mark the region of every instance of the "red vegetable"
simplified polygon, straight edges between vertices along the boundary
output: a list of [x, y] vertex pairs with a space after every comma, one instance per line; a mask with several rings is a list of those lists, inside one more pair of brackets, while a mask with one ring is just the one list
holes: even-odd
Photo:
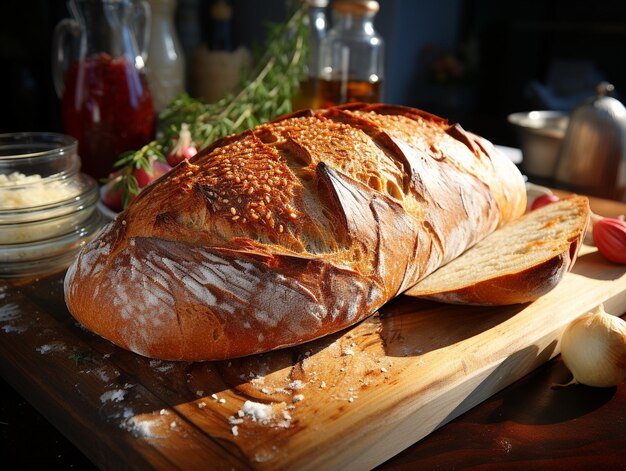
[[604, 218], [597, 221], [593, 226], [593, 238], [600, 253], [608, 260], [617, 263], [626, 264], [626, 223], [618, 219], [610, 218]]
[[536, 198], [533, 202], [530, 208], [531, 211], [539, 208], [546, 205], [559, 200], [558, 196], [554, 194], [543, 194]]
[[156, 158], [151, 158], [151, 171], [148, 171], [141, 167], [134, 170], [134, 175], [137, 181], [138, 186], [140, 189], [143, 188], [169, 171], [173, 168], [167, 163], [156, 160]]
[[192, 157], [198, 152], [196, 147], [193, 144], [188, 125], [184, 122], [181, 127], [181, 131], [178, 140], [168, 155], [167, 158], [168, 163], [173, 167], [179, 164], [179, 163]]
[[105, 186], [104, 191], [103, 198], [103, 202], [107, 207], [113, 211], [118, 212], [122, 211], [123, 207], [122, 202], [122, 186], [120, 185], [116, 188], [114, 188], [117, 183], [121, 181], [121, 176], [118, 175], [114, 178], [108, 181]]

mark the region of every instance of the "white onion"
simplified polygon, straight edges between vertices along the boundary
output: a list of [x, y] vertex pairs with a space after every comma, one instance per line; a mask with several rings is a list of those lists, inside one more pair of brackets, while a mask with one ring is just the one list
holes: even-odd
[[626, 379], [626, 321], [605, 312], [603, 304], [594, 310], [573, 321], [564, 331], [561, 342], [561, 355], [564, 362], [574, 377], [570, 384], [578, 383], [596, 387], [606, 387], [615, 386]]

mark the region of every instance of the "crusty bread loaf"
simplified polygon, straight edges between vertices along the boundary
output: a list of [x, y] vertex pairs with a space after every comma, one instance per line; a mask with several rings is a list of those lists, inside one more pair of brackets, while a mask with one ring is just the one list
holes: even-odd
[[588, 199], [583, 196], [572, 196], [532, 211], [489, 235], [466, 252], [434, 272], [405, 292], [406, 295], [425, 298], [453, 304], [498, 305], [532, 302], [554, 288], [574, 263], [586, 232], [590, 216]]
[[335, 332], [371, 315], [379, 307], [467, 249], [500, 226], [523, 215], [526, 203], [524, 180], [515, 166], [488, 141], [423, 111], [398, 106], [357, 104], [316, 112], [300, 112], [215, 143], [188, 162], [184, 162], [149, 187], [94, 240], [83, 248], [65, 278], [65, 296], [70, 312], [88, 328], [120, 346], [146, 356], [164, 359], [203, 360], [241, 356], [298, 344]]

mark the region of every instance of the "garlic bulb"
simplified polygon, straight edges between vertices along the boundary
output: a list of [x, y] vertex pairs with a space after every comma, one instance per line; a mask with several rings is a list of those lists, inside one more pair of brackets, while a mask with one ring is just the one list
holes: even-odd
[[598, 387], [608, 387], [617, 385], [626, 378], [626, 321], [618, 317], [606, 313], [602, 304], [594, 310], [573, 321], [564, 331], [561, 342], [561, 355], [564, 362], [574, 377], [571, 383], [578, 383]]

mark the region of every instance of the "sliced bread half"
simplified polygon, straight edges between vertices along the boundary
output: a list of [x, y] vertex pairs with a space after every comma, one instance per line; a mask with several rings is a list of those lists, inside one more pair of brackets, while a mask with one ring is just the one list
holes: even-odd
[[573, 265], [586, 231], [590, 215], [588, 198], [582, 196], [571, 195], [565, 198], [530, 212], [513, 222], [497, 230], [461, 255], [425, 278], [416, 285], [408, 289], [404, 294], [453, 304], [498, 305], [524, 303], [533, 301], [553, 289]]

